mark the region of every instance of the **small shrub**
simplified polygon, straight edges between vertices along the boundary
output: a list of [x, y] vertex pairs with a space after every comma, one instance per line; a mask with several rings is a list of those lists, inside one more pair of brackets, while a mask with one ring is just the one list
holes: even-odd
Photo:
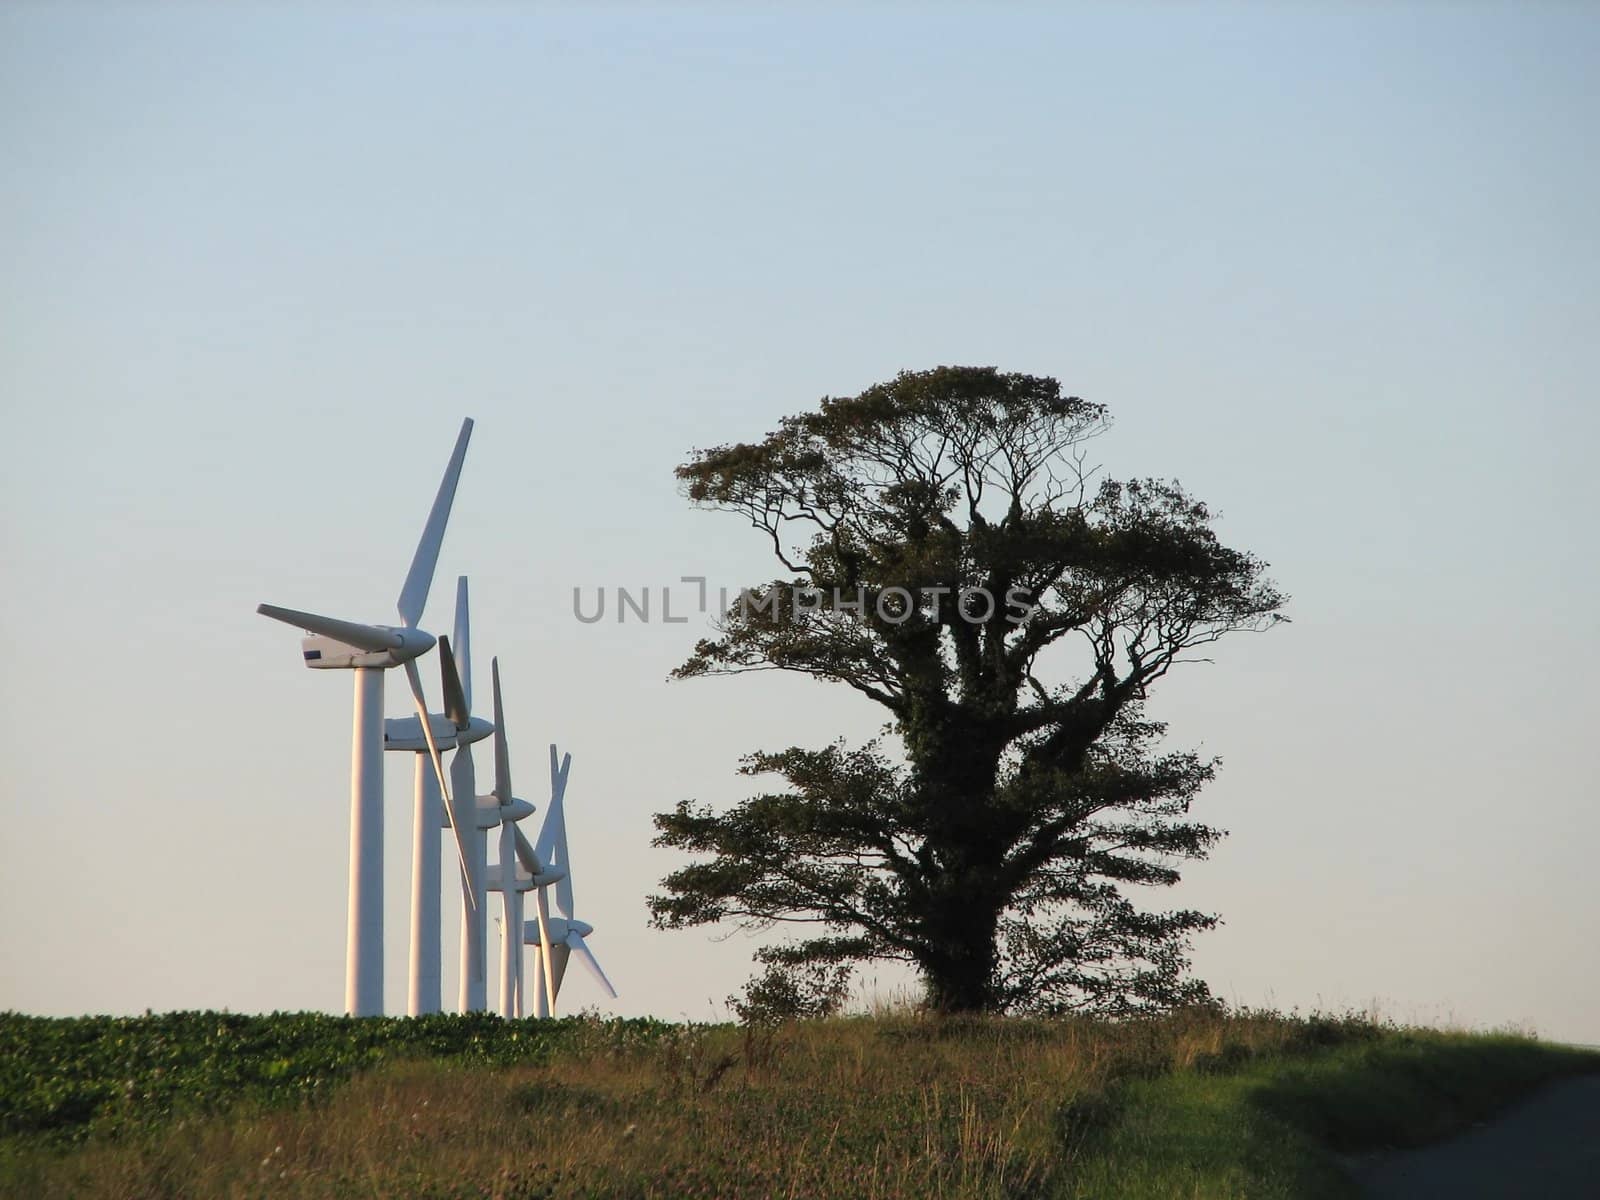
[[821, 963], [794, 964], [768, 961], [762, 973], [746, 984], [743, 995], [729, 996], [728, 1005], [744, 1024], [779, 1024], [789, 1021], [837, 1016], [841, 1013], [849, 997], [850, 966], [843, 964]]

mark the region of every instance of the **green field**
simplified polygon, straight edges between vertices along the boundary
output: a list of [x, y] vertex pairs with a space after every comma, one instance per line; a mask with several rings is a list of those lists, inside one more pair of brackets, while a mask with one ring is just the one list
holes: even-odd
[[357, 1020], [311, 1015], [178, 1014], [131, 1019], [0, 1016], [0, 1192], [7, 1196], [604, 1197], [1308, 1197], [1348, 1195], [1340, 1154], [1430, 1140], [1482, 1116], [1544, 1081], [1600, 1067], [1600, 1056], [1517, 1037], [1405, 1029], [1356, 1017], [1296, 1017], [1209, 1009], [1128, 1021], [935, 1018], [916, 1014], [845, 1018], [764, 1028], [589, 1019], [509, 1023], [491, 1017]]

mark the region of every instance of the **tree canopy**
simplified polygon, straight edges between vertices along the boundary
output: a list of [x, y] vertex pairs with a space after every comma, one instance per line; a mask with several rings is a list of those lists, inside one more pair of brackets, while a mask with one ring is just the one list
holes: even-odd
[[1220, 542], [1209, 509], [1169, 480], [1097, 480], [1085, 444], [1108, 425], [1105, 407], [1062, 393], [1057, 380], [984, 368], [946, 367], [910, 373], [784, 420], [764, 440], [698, 450], [676, 473], [695, 505], [741, 515], [766, 538], [785, 575], [746, 589], [675, 674], [682, 678], [780, 669], [848, 686], [886, 709], [886, 739], [750, 754], [743, 772], [784, 781], [721, 814], [688, 800], [656, 818], [659, 844], [694, 854], [649, 901], [656, 924], [676, 928], [718, 922], [797, 927], [800, 938], [762, 952], [769, 964], [806, 964], [901, 959], [919, 967], [932, 1004], [945, 1009], [1120, 1010], [1181, 1002], [1205, 991], [1185, 974], [1191, 936], [1217, 919], [1197, 911], [1147, 912], [1128, 899], [1129, 886], [1174, 884], [1182, 861], [1203, 858], [1222, 833], [1187, 817], [1216, 763], [1160, 747], [1164, 727], [1142, 711], [1151, 685], [1228, 633], [1266, 629], [1286, 603], [1257, 558]]

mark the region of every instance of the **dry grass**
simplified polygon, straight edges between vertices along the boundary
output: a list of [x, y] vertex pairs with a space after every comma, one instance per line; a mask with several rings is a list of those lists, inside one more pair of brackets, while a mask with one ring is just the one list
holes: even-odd
[[1114, 1024], [1087, 1020], [946, 1020], [914, 1015], [843, 1019], [768, 1029], [690, 1026], [656, 1040], [619, 1038], [602, 1023], [546, 1064], [500, 1068], [421, 1061], [393, 1064], [358, 1077], [312, 1108], [239, 1107], [225, 1113], [92, 1139], [72, 1150], [14, 1142], [0, 1160], [0, 1178], [22, 1195], [89, 1197], [585, 1197], [1001, 1197], [1042, 1196], [1059, 1192], [1085, 1134], [1102, 1123], [1110, 1090], [1119, 1083], [1376, 1034], [1371, 1025], [1204, 1011]]

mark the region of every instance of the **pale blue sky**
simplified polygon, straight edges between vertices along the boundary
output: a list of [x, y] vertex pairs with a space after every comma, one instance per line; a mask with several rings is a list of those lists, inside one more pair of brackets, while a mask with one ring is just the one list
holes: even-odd
[[[820, 9], [234, 8], [10, 5], [0, 11], [0, 398], [4, 408], [5, 839], [0, 840], [0, 1006], [52, 1013], [186, 1007], [337, 1008], [342, 997], [349, 679], [301, 670], [293, 634], [253, 614], [260, 600], [386, 621], [460, 416], [479, 420], [427, 624], [446, 629], [454, 574], [473, 576], [479, 675], [501, 655], [520, 793], [541, 803], [546, 742], [574, 752], [569, 806], [579, 903], [622, 995], [607, 1011], [705, 1017], [746, 976], [752, 942], [648, 931], [642, 899], [674, 860], [649, 848], [649, 815], [688, 795], [731, 802], [743, 751], [872, 733], [878, 714], [820, 686], [771, 679], [665, 684], [702, 626], [578, 625], [572, 586], [665, 585], [688, 573], [736, 586], [767, 574], [760, 544], [734, 520], [689, 511], [670, 475], [689, 447], [763, 434], [781, 415], [912, 368], [970, 362], [1051, 375], [1115, 413], [1097, 456], [1115, 473], [1174, 475], [1223, 512], [1226, 537], [1263, 555], [1293, 599], [1294, 625], [1224, 645], [1155, 697], [1173, 740], [1226, 758], [1199, 811], [1234, 835], [1166, 901], [1220, 910], [1228, 924], [1198, 946], [1198, 970], [1221, 994], [1247, 1003], [1380, 1005], [1400, 1018], [1527, 1023], [1555, 1036], [1599, 1042], [1592, 681], [1600, 668], [1594, 535], [1600, 172], [1592, 152], [1600, 16], [1583, 6]], [[403, 1006], [410, 762], [389, 769], [389, 1005]], [[602, 999], [578, 978], [573, 1003]]]

